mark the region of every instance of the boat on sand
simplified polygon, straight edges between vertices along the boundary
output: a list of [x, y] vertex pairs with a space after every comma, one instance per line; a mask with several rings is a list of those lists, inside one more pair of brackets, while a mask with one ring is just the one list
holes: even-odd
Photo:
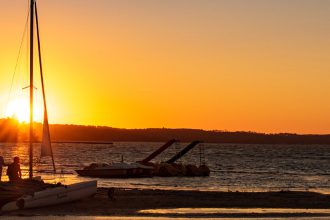
[[54, 174], [56, 174], [56, 170], [51, 143], [49, 130], [47, 108], [46, 103], [41, 54], [39, 28], [36, 0], [30, 0], [30, 9], [29, 13], [30, 19], [30, 83], [28, 87], [30, 91], [30, 123], [29, 160], [29, 178], [10, 182], [0, 182], [0, 212], [12, 211], [20, 209], [37, 208], [46, 206], [55, 205], [78, 200], [89, 197], [95, 194], [97, 189], [97, 181], [88, 181], [69, 185], [55, 184], [50, 184], [44, 183], [40, 177], [34, 177], [33, 174], [33, 146], [34, 142], [33, 123], [33, 94], [34, 86], [33, 82], [34, 66], [34, 51], [34, 23], [36, 26], [40, 72], [44, 109], [44, 114], [43, 133], [41, 147], [41, 157], [46, 156], [51, 156]]
[[[61, 185], [45, 184], [37, 179], [33, 181], [25, 182], [24, 181], [20, 184], [21, 189], [17, 188], [12, 192], [8, 191], [5, 204], [0, 203], [2, 212], [15, 211], [15, 210], [24, 209], [37, 208], [65, 203], [74, 201], [91, 196], [91, 195], [95, 194], [95, 190], [97, 186], [97, 181], [93, 181], [83, 182], [78, 183], [69, 185]], [[31, 191], [30, 193], [23, 192], [29, 184], [30, 185], [38, 186], [39, 184], [39, 189]]]

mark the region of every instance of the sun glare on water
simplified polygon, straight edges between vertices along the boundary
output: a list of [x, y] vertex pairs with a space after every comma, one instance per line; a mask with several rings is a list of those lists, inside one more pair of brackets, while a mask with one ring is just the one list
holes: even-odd
[[[29, 122], [30, 117], [29, 102], [28, 100], [24, 99], [15, 99], [8, 103], [8, 104], [5, 115], [7, 116], [5, 117], [11, 117], [15, 118], [20, 122]], [[39, 121], [41, 121], [43, 113], [38, 106], [35, 106], [34, 111], [34, 120]]]

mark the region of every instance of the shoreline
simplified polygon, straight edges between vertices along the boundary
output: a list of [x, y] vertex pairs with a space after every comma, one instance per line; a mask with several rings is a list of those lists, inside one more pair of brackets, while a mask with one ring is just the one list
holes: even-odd
[[28, 210], [21, 210], [9, 213], [2, 213], [2, 216], [103, 216], [132, 217], [182, 217], [201, 218], [224, 217], [234, 217], [238, 218], [249, 217], [253, 218], [262, 217], [330, 217], [330, 194], [324, 194], [313, 192], [283, 191], [273, 192], [225, 192], [181, 190], [136, 189], [118, 188], [114, 188], [114, 195], [111, 200], [108, 196], [108, 188], [98, 188], [96, 196], [79, 201], [60, 205]]

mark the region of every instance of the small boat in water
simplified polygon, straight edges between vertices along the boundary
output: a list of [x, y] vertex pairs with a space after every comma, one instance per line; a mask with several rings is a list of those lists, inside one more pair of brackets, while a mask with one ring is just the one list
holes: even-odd
[[169, 141], [162, 146], [143, 160], [139, 162], [131, 163], [124, 163], [122, 158], [122, 162], [118, 163], [110, 163], [112, 164], [104, 163], [93, 163], [86, 167], [80, 170], [74, 170], [81, 176], [95, 177], [104, 178], [135, 178], [150, 177], [154, 176], [154, 168], [152, 163], [148, 163], [149, 161], [158, 155], [178, 140], [173, 140]]
[[148, 177], [152, 177], [154, 172], [153, 173], [154, 169], [152, 166], [148, 166], [137, 163], [126, 163], [123, 162], [119, 163], [114, 163], [110, 164], [104, 163], [93, 163], [86, 167], [80, 170], [74, 170], [81, 176], [95, 177], [104, 178], [135, 178]]
[[171, 140], [171, 141], [166, 144], [162, 147], [143, 160], [138, 162], [144, 165], [148, 165], [154, 167], [154, 176], [167, 177], [189, 177], [206, 176], [210, 176], [210, 170], [206, 164], [202, 160], [202, 155], [205, 153], [200, 152], [200, 166], [192, 164], [187, 164], [175, 163], [182, 157], [195, 147], [202, 142], [197, 140], [192, 142], [179, 152], [171, 158], [165, 162], [157, 163], [151, 163], [150, 160], [154, 158], [156, 152], [160, 153], [169, 147], [168, 143], [176, 142], [175, 140]]
[[95, 177], [104, 178], [132, 178], [151, 177], [155, 176], [164, 177], [183, 177], [210, 176], [210, 170], [205, 164], [200, 161], [200, 167], [192, 164], [186, 164], [174, 163], [186, 154], [196, 146], [202, 142], [200, 141], [193, 141], [182, 150], [175, 155], [170, 159], [165, 162], [159, 163], [155, 163], [149, 162], [164, 151], [172, 145], [179, 141], [172, 139], [156, 150], [144, 159], [140, 161], [133, 163], [110, 163], [112, 164], [104, 163], [93, 163], [79, 170], [74, 170], [81, 176]]

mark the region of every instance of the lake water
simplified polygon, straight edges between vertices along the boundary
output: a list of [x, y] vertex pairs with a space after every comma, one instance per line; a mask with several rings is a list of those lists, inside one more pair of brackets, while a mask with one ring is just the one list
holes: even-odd
[[[330, 145], [262, 145], [224, 144], [208, 144], [204, 143], [194, 149], [182, 158], [180, 162], [200, 165], [200, 151], [204, 149], [205, 161], [211, 170], [210, 177], [177, 177], [163, 178], [159, 177], [132, 179], [97, 179], [99, 187], [117, 187], [138, 188], [202, 190], [223, 191], [263, 191], [286, 190], [306, 190], [330, 193]], [[65, 184], [91, 179], [80, 177], [73, 171], [93, 162], [120, 162], [122, 155], [125, 162], [132, 162], [143, 159], [164, 143], [122, 142], [117, 142], [113, 144], [88, 144], [54, 143], [53, 147], [57, 168], [61, 174], [55, 175], [50, 174], [51, 166], [49, 158], [38, 158], [39, 152], [39, 145], [35, 145], [35, 175], [41, 176], [49, 182], [60, 181]], [[28, 144], [19, 144], [1, 143], [0, 148], [0, 155], [4, 156], [8, 164], [14, 156], [20, 156], [24, 175], [27, 177], [28, 155]], [[188, 144], [180, 143], [172, 146], [160, 155], [153, 161], [165, 161]]]

